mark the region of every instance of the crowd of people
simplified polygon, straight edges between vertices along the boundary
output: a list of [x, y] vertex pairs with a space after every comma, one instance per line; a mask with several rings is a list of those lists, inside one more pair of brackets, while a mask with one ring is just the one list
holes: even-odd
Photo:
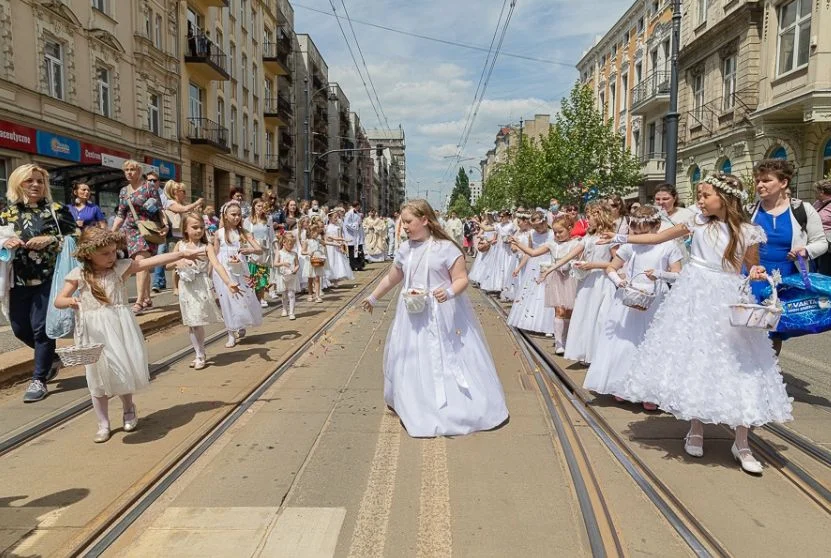
[[[149, 382], [147, 350], [136, 316], [153, 307], [152, 293], [166, 289], [167, 272], [173, 272], [173, 291], [178, 299], [182, 322], [188, 329], [195, 356], [190, 365], [199, 371], [209, 364], [205, 346], [205, 326], [221, 322], [229, 333], [224, 347], [232, 348], [246, 336], [247, 328], [258, 326], [270, 301], [282, 301], [282, 317], [296, 320], [296, 293], [306, 292], [309, 303], [322, 303], [327, 290], [354, 279], [354, 272], [363, 270], [367, 262], [385, 262], [396, 248], [396, 220], [381, 216], [372, 208], [365, 216], [359, 202], [329, 208], [315, 201], [277, 200], [271, 191], [249, 201], [241, 190], [233, 189], [218, 210], [201, 198], [189, 202], [186, 184], [172, 180], [162, 184], [156, 172], [143, 172], [139, 162], [128, 160], [122, 165], [126, 184], [120, 191], [118, 208], [110, 224], [91, 199], [91, 189], [86, 183], [73, 186], [74, 203], [65, 205], [51, 199], [48, 171], [34, 164], [21, 165], [8, 176], [7, 206], [0, 215], [0, 305], [11, 324], [14, 335], [34, 350], [34, 370], [23, 400], [30, 404], [48, 396], [47, 383], [55, 377], [61, 365], [54, 340], [46, 333], [50, 309], [71, 310], [74, 315], [74, 337], [77, 348], [103, 344], [103, 351], [97, 362], [87, 365], [86, 376], [99, 426], [94, 439], [102, 443], [111, 437], [107, 401], [116, 395], [122, 399], [125, 431], [136, 429], [138, 417], [132, 394]], [[55, 267], [60, 256], [73, 257], [76, 268], [65, 274]], [[135, 274], [136, 296], [132, 305], [128, 299], [126, 282]]]

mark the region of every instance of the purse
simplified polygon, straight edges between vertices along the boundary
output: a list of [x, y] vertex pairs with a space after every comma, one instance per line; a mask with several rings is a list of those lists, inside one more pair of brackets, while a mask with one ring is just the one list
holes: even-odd
[[420, 314], [425, 310], [429, 294], [427, 288], [423, 289], [410, 287], [411, 277], [414, 275], [422, 261], [426, 256], [425, 275], [425, 285], [429, 287], [429, 252], [432, 246], [432, 237], [428, 242], [425, 253], [420, 258], [416, 264], [415, 268], [411, 267], [412, 259], [412, 251], [408, 254], [407, 274], [404, 289], [402, 296], [407, 312], [411, 314]]
[[56, 339], [68, 336], [73, 332], [75, 321], [75, 313], [71, 308], [65, 309], [59, 309], [54, 306], [54, 301], [63, 288], [66, 275], [80, 264], [73, 255], [76, 248], [76, 239], [72, 236], [64, 236], [61, 232], [55, 213], [51, 212], [57, 228], [57, 233], [59, 240], [62, 244], [61, 249], [58, 254], [50, 288], [49, 304], [46, 314], [45, 328], [47, 336], [51, 339]]
[[166, 242], [166, 236], [160, 233], [164, 226], [153, 221], [139, 219], [136, 211], [128, 194], [127, 201], [137, 226], [138, 232], [143, 239], [149, 243], [158, 245]]

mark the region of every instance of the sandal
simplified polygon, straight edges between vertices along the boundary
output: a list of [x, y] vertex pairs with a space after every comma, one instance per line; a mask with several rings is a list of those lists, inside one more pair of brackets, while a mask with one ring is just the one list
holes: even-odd
[[146, 309], [153, 308], [153, 304], [152, 299], [148, 298], [141, 303], [142, 307]]
[[137, 302], [132, 305], [132, 311], [136, 316], [140, 315], [144, 313], [144, 307], [139, 303]]

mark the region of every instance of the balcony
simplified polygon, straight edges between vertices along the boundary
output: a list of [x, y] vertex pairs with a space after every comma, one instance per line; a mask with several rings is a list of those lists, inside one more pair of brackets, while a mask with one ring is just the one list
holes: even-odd
[[290, 102], [281, 96], [264, 99], [264, 118], [281, 127], [287, 127], [291, 124], [292, 111]]
[[283, 132], [280, 137], [280, 141], [282, 145], [290, 147], [294, 145], [294, 137], [291, 133], [287, 132]]
[[292, 159], [286, 155], [266, 154], [264, 160], [263, 167], [267, 174], [274, 175], [287, 180], [293, 178], [294, 178], [294, 165]]
[[192, 145], [203, 145], [221, 152], [228, 153], [230, 152], [228, 137], [228, 129], [206, 118], [194, 117], [187, 118], [187, 137], [190, 141]]
[[273, 42], [265, 42], [263, 45], [263, 65], [265, 70], [279, 76], [290, 76], [290, 64], [291, 44], [290, 39], [286, 38]]
[[670, 72], [666, 71], [654, 71], [645, 78], [637, 85], [632, 89], [631, 108], [632, 115], [644, 114], [648, 112], [660, 112], [665, 111], [669, 104], [670, 88]]
[[653, 181], [663, 182], [665, 178], [665, 158], [666, 154], [663, 152], [655, 152], [651, 153], [645, 153], [641, 155], [642, 170], [646, 181], [649, 182]]
[[229, 7], [229, 0], [192, 0], [189, 2], [195, 6], [193, 7], [205, 9], [212, 7], [223, 8]]
[[184, 59], [192, 78], [205, 82], [230, 80], [230, 75], [228, 68], [228, 60], [226, 55], [217, 44], [212, 41], [202, 30], [189, 24], [186, 50]]

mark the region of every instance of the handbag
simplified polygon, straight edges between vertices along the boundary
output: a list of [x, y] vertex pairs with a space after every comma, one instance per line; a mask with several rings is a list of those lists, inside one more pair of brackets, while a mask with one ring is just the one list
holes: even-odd
[[775, 282], [769, 275], [767, 279], [771, 287], [771, 296], [761, 304], [755, 304], [750, 287], [750, 277], [745, 278], [740, 288], [741, 302], [734, 304], [730, 304], [730, 322], [732, 326], [775, 331], [782, 316], [783, 310], [779, 300]]
[[153, 221], [139, 219], [136, 211], [128, 194], [127, 202], [136, 223], [139, 234], [146, 242], [158, 245], [166, 242], [166, 236], [161, 233], [163, 226]]
[[76, 248], [76, 241], [74, 236], [63, 236], [55, 214], [52, 210], [52, 215], [57, 227], [59, 240], [62, 244], [61, 250], [58, 254], [50, 288], [49, 304], [47, 310], [45, 328], [47, 336], [52, 339], [56, 339], [68, 336], [74, 331], [74, 309], [59, 309], [54, 306], [54, 301], [63, 288], [67, 274], [80, 265], [73, 255]]
[[415, 273], [424, 258], [426, 257], [425, 274], [425, 287], [429, 286], [429, 252], [432, 247], [432, 237], [426, 246], [425, 251], [421, 256], [414, 268], [411, 266], [412, 260], [412, 251], [408, 254], [407, 272], [403, 295], [402, 296], [407, 312], [411, 314], [421, 314], [425, 309], [427, 304], [428, 292], [427, 288], [423, 289], [419, 288], [413, 288], [410, 286], [411, 278]]

